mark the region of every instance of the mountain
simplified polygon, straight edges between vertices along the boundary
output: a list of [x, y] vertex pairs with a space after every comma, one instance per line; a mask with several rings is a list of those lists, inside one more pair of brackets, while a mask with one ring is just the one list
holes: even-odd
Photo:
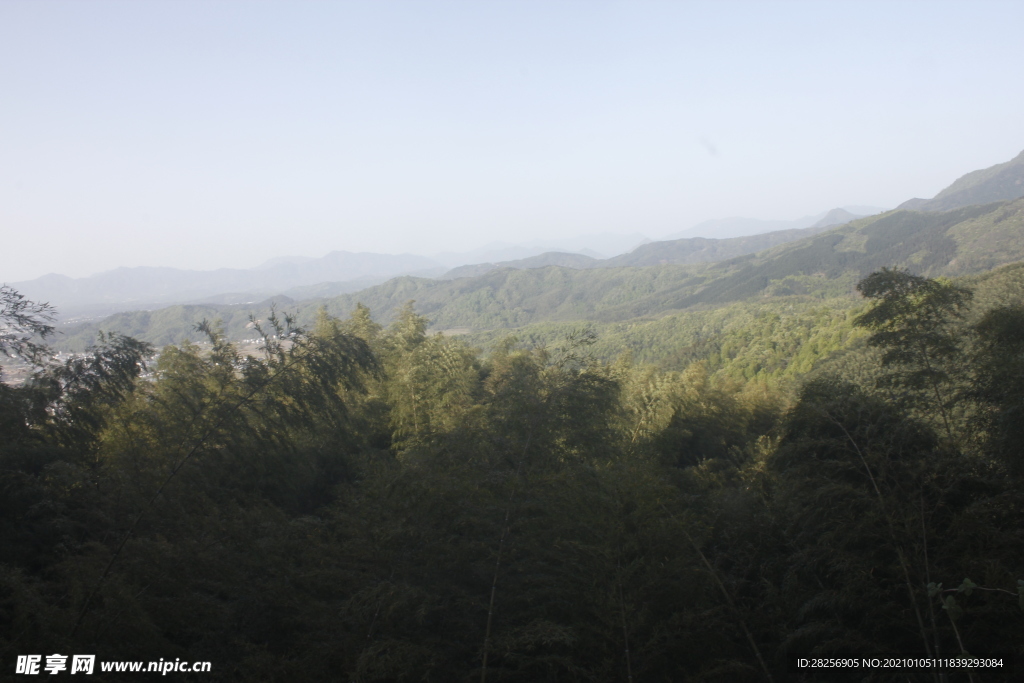
[[526, 246], [541, 248], [546, 252], [551, 252], [555, 251], [585, 254], [597, 258], [606, 258], [629, 252], [638, 246], [652, 241], [646, 236], [639, 233], [620, 234], [616, 233], [586, 234], [574, 237], [545, 240], [535, 240], [525, 243]]
[[278, 256], [250, 269], [187, 270], [167, 267], [120, 268], [82, 278], [51, 274], [32, 280], [9, 284], [32, 300], [50, 303], [57, 308], [61, 320], [94, 318], [130, 309], [150, 309], [177, 303], [199, 304], [212, 303], [220, 304], [249, 303], [279, 294], [299, 299], [331, 296], [360, 290], [400, 275], [439, 276], [453, 266], [476, 263], [475, 274], [489, 269], [494, 261], [502, 262], [537, 257], [537, 264], [581, 265], [603, 254], [585, 245], [597, 246], [605, 253], [616, 253], [649, 240], [642, 235], [608, 233], [553, 241], [576, 253], [553, 259], [542, 254], [551, 250], [539, 246], [493, 243], [477, 250], [462, 253], [446, 252], [431, 258], [409, 254], [396, 255], [361, 252], [334, 251], [321, 258], [298, 256]]
[[528, 258], [492, 263], [484, 263], [461, 266], [445, 273], [442, 279], [480, 276], [490, 271], [505, 268], [521, 269], [538, 268], [553, 265], [579, 269], [622, 267], [626, 266], [639, 267], [655, 265], [703, 263], [721, 261], [762, 250], [780, 244], [804, 238], [821, 231], [825, 227], [813, 227], [796, 230], [783, 230], [757, 235], [724, 239], [702, 238], [687, 238], [665, 241], [649, 242], [638, 247], [629, 253], [606, 259], [594, 259], [585, 255], [561, 252], [550, 252]]
[[493, 262], [501, 262], [529, 258], [543, 253], [549, 250], [539, 247], [529, 247], [502, 242], [491, 242], [480, 248], [464, 252], [443, 252], [432, 254], [430, 258], [450, 269], [469, 264]]
[[1015, 202], [965, 207], [947, 212], [933, 213], [899, 210], [853, 222], [805, 240], [784, 245], [756, 254], [712, 265], [719, 275], [698, 291], [679, 300], [680, 307], [720, 303], [763, 295], [805, 294], [823, 287], [837, 292], [845, 284], [849, 292], [857, 280], [883, 267], [901, 267], [929, 277], [965, 275], [989, 270], [1003, 264], [1024, 260], [1024, 199]]
[[[417, 311], [431, 319], [434, 329], [510, 330], [541, 323], [579, 321], [616, 322], [726, 305], [739, 301], [764, 302], [782, 297], [795, 297], [794, 301], [822, 301], [837, 297], [856, 302], [854, 287], [858, 279], [882, 267], [903, 267], [927, 276], [960, 276], [987, 271], [1004, 264], [1024, 260], [1024, 199], [1010, 202], [968, 207], [940, 213], [899, 210], [860, 219], [833, 229], [809, 229], [807, 236], [754, 253], [716, 262], [576, 269], [554, 265], [529, 269], [500, 268], [475, 277], [441, 280], [403, 276], [361, 291], [318, 300], [300, 301], [288, 307], [302, 324], [311, 324], [319, 307], [338, 317], [346, 317], [360, 301], [368, 306], [379, 321], [387, 322], [408, 300], [415, 300]], [[221, 319], [230, 338], [243, 339], [252, 334], [246, 327], [250, 313], [264, 318], [269, 307], [267, 305], [179, 306], [157, 311], [120, 314], [98, 323], [64, 327], [59, 347], [77, 351], [93, 340], [98, 329], [127, 333], [159, 345], [193, 336], [193, 325], [204, 319]], [[667, 247], [647, 244], [629, 255], [636, 258], [649, 248], [657, 258]]]
[[465, 265], [500, 264], [517, 261], [552, 252], [582, 254], [595, 258], [605, 258], [627, 252], [639, 245], [650, 242], [649, 238], [639, 233], [622, 234], [618, 233], [601, 233], [546, 240], [534, 240], [516, 244], [501, 242], [492, 242], [480, 248], [465, 252], [443, 252], [431, 255], [430, 258], [450, 268], [457, 268]]
[[583, 254], [562, 252], [549, 252], [527, 258], [495, 263], [483, 263], [466, 265], [455, 268], [442, 275], [440, 279], [451, 279], [465, 277], [475, 277], [500, 268], [528, 269], [554, 265], [578, 269], [598, 267], [602, 261]]
[[686, 230], [668, 236], [663, 240], [698, 237], [722, 239], [747, 236], [776, 231], [800, 229], [811, 227], [823, 227], [837, 224], [837, 218], [832, 215], [858, 217], [885, 212], [883, 208], [868, 206], [848, 206], [793, 220], [767, 220], [737, 217], [704, 221]]
[[[1010, 162], [964, 175], [932, 200], [913, 200], [900, 209], [858, 219], [851, 206], [814, 217], [813, 226], [729, 239], [688, 238], [641, 245], [630, 253], [603, 260], [559, 251], [533, 255], [517, 261], [479, 264], [441, 281], [405, 276], [354, 292], [345, 290], [366, 284], [387, 268], [411, 270], [423, 265], [422, 274], [438, 275], [437, 262], [421, 257], [334, 253], [323, 259], [279, 259], [247, 272], [225, 270], [201, 273], [207, 285], [215, 279], [223, 292], [262, 290], [236, 286], [241, 274], [267, 286], [261, 291], [320, 298], [294, 304], [301, 320], [309, 321], [320, 305], [343, 317], [360, 301], [369, 305], [377, 317], [386, 321], [407, 301], [416, 298], [418, 310], [432, 319], [435, 328], [511, 329], [547, 321], [624, 320], [765, 297], [851, 297], [857, 280], [881, 267], [903, 267], [927, 276], [961, 276], [1024, 260], [1024, 196], [1023, 153]], [[230, 300], [247, 301], [239, 295], [205, 294], [208, 304], [155, 312], [161, 323], [154, 329], [150, 315], [125, 314], [92, 325], [64, 326], [66, 348], [81, 347], [95, 337], [96, 329], [121, 331], [161, 345], [188, 336], [197, 320], [222, 318], [230, 336], [245, 335], [249, 312], [265, 314], [266, 305], [248, 303], [225, 307]], [[121, 269], [82, 280], [50, 276], [28, 283], [15, 283], [24, 294], [35, 300], [56, 299], [39, 291], [65, 292], [86, 286], [132, 298], [180, 295], [184, 277], [196, 274], [172, 269]], [[986, 201], [1001, 194], [1019, 195], [1017, 199], [936, 210], [943, 202]], [[194, 289], [186, 291], [199, 301], [200, 296]]]
[[898, 208], [929, 212], [946, 211], [966, 206], [1018, 199], [1024, 196], [1024, 150], [1012, 160], [984, 169], [973, 171], [962, 176], [930, 200], [915, 198], [901, 204]]
[[[704, 226], [728, 226], [741, 232], [757, 225], [757, 233], [733, 237], [685, 237], [644, 243], [627, 253], [604, 259], [589, 258], [579, 253], [549, 252], [524, 258], [459, 266], [441, 275], [442, 279], [478, 276], [500, 268], [528, 269], [556, 265], [578, 269], [716, 262], [759, 251], [780, 244], [804, 238], [829, 227], [846, 223], [861, 217], [844, 208], [837, 208], [823, 214], [794, 221], [764, 221], [752, 219], [727, 219], [705, 222]], [[764, 231], [760, 229], [769, 226], [793, 226], [802, 226]], [[872, 212], [874, 207], [850, 207]]]
[[443, 266], [425, 257], [406, 254], [396, 255], [335, 251], [321, 258], [279, 257], [252, 269], [185, 270], [165, 267], [120, 268], [83, 278], [74, 278], [53, 274], [29, 281], [10, 283], [14, 288], [32, 300], [48, 302], [56, 307], [63, 318], [87, 315], [104, 315], [130, 308], [149, 308], [170, 303], [213, 300], [224, 303], [253, 301], [294, 289], [326, 282], [351, 283], [346, 291], [363, 288], [402, 274], [437, 275], [444, 271]]
[[815, 223], [812, 227], [817, 228], [824, 228], [844, 224], [864, 216], [855, 214], [843, 208], [836, 208], [828, 212], [825, 216]]
[[600, 267], [622, 267], [627, 266], [638, 267], [654, 265], [710, 263], [722, 261], [764, 250], [777, 245], [802, 239], [822, 231], [824, 228], [808, 227], [810, 228], [781, 230], [755, 235], [722, 239], [702, 238], [698, 237], [656, 242], [640, 246], [632, 252], [600, 262]]

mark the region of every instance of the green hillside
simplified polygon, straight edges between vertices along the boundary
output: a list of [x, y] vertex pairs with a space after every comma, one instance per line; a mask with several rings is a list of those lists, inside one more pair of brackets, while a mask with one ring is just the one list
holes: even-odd
[[[838, 208], [829, 214], [820, 225], [799, 229], [785, 229], [759, 234], [721, 239], [698, 237], [652, 242], [640, 246], [628, 253], [606, 259], [595, 259], [581, 254], [558, 252], [550, 252], [533, 257], [496, 263], [484, 263], [461, 266], [445, 273], [442, 279], [450, 279], [480, 276], [492, 271], [504, 268], [521, 269], [531, 269], [554, 265], [578, 269], [630, 267], [638, 267], [673, 264], [678, 265], [716, 262], [754, 253], [782, 244], [799, 240], [821, 232], [829, 226], [847, 222], [856, 217]], [[848, 219], [836, 218], [836, 211], [849, 215]]]
[[[482, 353], [458, 338], [426, 334], [427, 321], [406, 307], [386, 329], [372, 323], [363, 308], [345, 322], [321, 315], [310, 331], [255, 357], [212, 333], [206, 345], [167, 346], [141, 377], [149, 347], [123, 336], [17, 386], [0, 383], [0, 591], [0, 657], [9, 662], [25, 652], [97, 652], [102, 661], [213, 661], [221, 681], [593, 681], [793, 681], [786, 656], [876, 656], [1020, 658], [1024, 653], [1024, 547], [1020, 536], [1024, 494], [1021, 407], [1024, 403], [1024, 263], [993, 271], [945, 282], [884, 270], [858, 283], [869, 299], [762, 296], [721, 306], [598, 325], [597, 334], [566, 335], [575, 322], [540, 322], [517, 330], [520, 337]], [[949, 681], [1012, 680], [1002, 673], [971, 678], [958, 669]], [[865, 680], [935, 680], [933, 676], [858, 677]], [[661, 356], [669, 371], [640, 362]]]
[[901, 210], [859, 220], [814, 237], [750, 256], [712, 265], [706, 273], [712, 278], [707, 285], [679, 302], [681, 308], [699, 304], [724, 303], [783, 289], [799, 293], [802, 289], [826, 287], [832, 289], [840, 282], [853, 282], [882, 267], [901, 267], [929, 277], [965, 274], [1024, 259], [1024, 199], [1013, 202], [967, 207], [941, 213], [929, 213]]
[[[369, 307], [377, 320], [388, 323], [405, 303], [415, 299], [417, 311], [428, 317], [434, 330], [460, 329], [476, 333], [500, 334], [534, 324], [579, 322], [622, 323], [639, 318], [655, 319], [676, 312], [719, 307], [744, 300], [761, 306], [776, 298], [805, 297], [808, 302], [855, 300], [854, 285], [860, 278], [882, 267], [903, 267], [928, 277], [969, 275], [1024, 259], [1024, 199], [937, 213], [898, 210], [859, 220], [823, 233], [754, 254], [714, 263], [577, 270], [554, 266], [529, 270], [501, 269], [473, 278], [446, 280], [404, 277], [351, 294], [299, 302], [281, 299], [277, 308], [294, 313], [300, 324], [311, 324], [319, 307], [344, 318], [360, 302]], [[262, 319], [269, 313], [269, 303], [254, 305], [219, 306], [215, 305], [175, 306], [155, 311], [122, 313], [98, 322], [64, 328], [58, 347], [78, 351], [92, 342], [98, 330], [117, 331], [160, 345], [197, 337], [192, 328], [203, 319], [221, 320], [230, 339], [244, 339], [253, 335], [248, 326], [250, 313]]]
[[[589, 326], [598, 336], [591, 350], [598, 360], [610, 362], [626, 353], [636, 363], [651, 364], [667, 370], [682, 368], [695, 361], [705, 361], [710, 372], [736, 380], [752, 380], [771, 383], [786, 382], [806, 375], [821, 361], [837, 351], [857, 346], [865, 335], [852, 322], [866, 305], [861, 297], [854, 294], [829, 298], [801, 295], [767, 296], [710, 308], [700, 308], [619, 322], [589, 322]], [[1024, 302], [1024, 263], [1013, 263], [994, 270], [959, 278], [958, 282], [973, 290], [975, 294], [970, 320], [974, 320], [978, 311]], [[530, 346], [556, 347], [567, 334], [582, 327], [580, 322], [546, 322], [527, 325], [510, 332], [521, 342]], [[489, 350], [497, 347], [509, 337], [509, 329], [468, 333], [464, 338], [469, 344]]]
[[[853, 327], [851, 320], [863, 303], [852, 297], [819, 300], [808, 297], [773, 297], [767, 300], [740, 302], [716, 308], [675, 313], [656, 318], [642, 318], [621, 322], [588, 324], [598, 337], [591, 349], [595, 359], [611, 363], [624, 355], [634, 362], [670, 370], [681, 369], [694, 362], [704, 361], [709, 372], [739, 381], [752, 380], [771, 383], [786, 382], [807, 373], [823, 358], [836, 351], [847, 347], [863, 335]], [[571, 332], [580, 328], [580, 322], [546, 322], [529, 325], [514, 331], [514, 338], [527, 346], [555, 347]], [[508, 338], [508, 329], [466, 334], [466, 343], [488, 350], [494, 349]]]
[[[378, 320], [388, 322], [408, 300], [415, 300], [417, 310], [430, 318], [435, 329], [468, 327], [474, 329], [511, 329], [535, 322], [563, 320], [626, 319], [671, 308], [671, 300], [664, 300], [677, 291], [693, 292], [705, 281], [688, 267], [670, 266], [636, 269], [579, 270], [551, 267], [527, 270], [499, 270], [475, 278], [441, 281], [410, 277], [397, 278], [357, 293], [278, 307], [295, 313], [301, 325], [310, 323], [319, 307], [325, 307], [331, 315], [345, 316], [360, 302], [368, 306]], [[133, 312], [114, 315], [98, 323], [67, 327], [59, 345], [72, 349], [84, 348], [99, 329], [120, 331], [161, 345], [190, 336], [189, 330], [202, 319], [222, 319], [226, 333], [233, 339], [246, 339], [250, 313], [264, 318], [269, 311], [269, 304], [224, 306], [208, 305], [176, 306], [149, 312]]]
[[[269, 661], [285, 680], [324, 680], [340, 669], [358, 672], [351, 680], [402, 680], [407, 671], [429, 671], [436, 680], [473, 680], [486, 665], [502, 680], [624, 680], [600, 653], [638, 651], [636, 680], [785, 680], [785, 653], [915, 650], [913, 608], [959, 615], [923, 633], [943, 652], [989, 647], [1020, 657], [1024, 590], [1020, 408], [1024, 403], [1024, 199], [935, 213], [897, 210], [751, 255], [716, 263], [587, 269], [502, 269], [449, 282], [404, 276], [354, 294], [304, 301], [278, 297], [255, 306], [183, 306], [111, 316], [100, 324], [66, 328], [61, 343], [85, 348], [103, 328], [163, 344], [198, 337], [196, 323], [216, 319], [236, 341], [257, 336], [250, 318], [287, 310], [310, 332], [285, 343], [269, 339], [261, 355], [212, 334], [204, 345], [167, 345], [140, 378], [150, 347], [122, 336], [14, 387], [0, 382], [0, 483], [10, 524], [0, 525], [4, 610], [37, 640], [91, 652], [93, 632], [121, 623], [114, 657], [190, 651], [237, 668], [237, 680], [257, 680]], [[0, 631], [0, 649], [14, 657], [24, 638]], [[495, 657], [478, 666], [474, 657], [488, 651], [493, 613]], [[894, 265], [941, 278], [932, 280], [880, 269]], [[361, 301], [388, 327], [373, 324]]]

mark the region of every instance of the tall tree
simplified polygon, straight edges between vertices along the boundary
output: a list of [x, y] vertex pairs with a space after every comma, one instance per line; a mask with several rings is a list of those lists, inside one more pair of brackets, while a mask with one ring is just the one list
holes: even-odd
[[891, 379], [896, 386], [901, 387], [927, 402], [940, 416], [945, 434], [952, 441], [954, 436], [951, 411], [955, 397], [949, 386], [953, 374], [959, 371], [962, 349], [960, 337], [956, 334], [954, 325], [963, 318], [973, 296], [971, 291], [947, 281], [929, 279], [903, 271], [883, 269], [861, 280], [857, 286], [859, 292], [874, 302], [873, 306], [854, 320], [857, 325], [873, 330], [869, 344], [883, 349], [882, 364], [892, 370]]

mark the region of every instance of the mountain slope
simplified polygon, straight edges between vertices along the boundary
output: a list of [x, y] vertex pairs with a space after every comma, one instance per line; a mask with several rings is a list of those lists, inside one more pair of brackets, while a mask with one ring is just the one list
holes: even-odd
[[853, 282], [882, 267], [902, 267], [926, 276], [963, 275], [1024, 259], [1024, 199], [1015, 202], [966, 207], [944, 213], [929, 213], [900, 210], [850, 223], [809, 239], [717, 265], [739, 269], [715, 279], [700, 291], [680, 301], [680, 307], [734, 301], [766, 292], [799, 293], [815, 280], [821, 282], [847, 280]]
[[968, 173], [958, 179], [930, 200], [912, 199], [902, 204], [898, 208], [922, 211], [946, 211], [966, 206], [1018, 199], [1024, 196], [1024, 150], [1010, 161]]
[[[387, 322], [408, 300], [416, 300], [416, 309], [431, 320], [434, 329], [508, 330], [546, 321], [623, 321], [701, 307], [715, 307], [745, 300], [765, 300], [775, 297], [801, 297], [819, 301], [837, 297], [854, 297], [854, 284], [863, 276], [882, 267], [904, 267], [928, 276], [969, 274], [1024, 259], [1024, 200], [969, 207], [939, 214], [899, 210], [859, 220], [795, 242], [779, 245], [761, 252], [714, 263], [605, 268], [579, 270], [557, 266], [523, 270], [499, 269], [480, 276], [443, 281], [403, 276], [353, 294], [288, 305], [302, 324], [311, 324], [320, 305], [336, 316], [346, 317], [359, 301], [369, 306], [376, 319]], [[176, 307], [150, 313], [120, 314], [97, 324], [66, 328], [62, 348], [81, 348], [95, 337], [97, 329], [121, 331], [160, 345], [194, 335], [191, 328], [202, 319], [222, 319], [229, 336], [239, 339], [252, 335], [246, 328], [250, 312], [265, 318], [269, 307], [263, 305]]]
[[717, 239], [698, 237], [648, 243], [637, 247], [631, 252], [607, 259], [596, 259], [580, 254], [553, 252], [519, 260], [461, 266], [445, 273], [442, 279], [480, 276], [491, 271], [503, 268], [523, 269], [543, 267], [553, 265], [579, 269], [633, 267], [673, 264], [692, 264], [717, 262], [760, 251], [776, 245], [798, 240], [822, 231], [826, 226], [794, 230], [783, 230], [751, 236]]
[[597, 267], [622, 267], [627, 266], [638, 267], [654, 265], [708, 263], [722, 261], [767, 249], [777, 245], [799, 240], [821, 232], [824, 228], [802, 228], [804, 229], [783, 230], [755, 235], [725, 239], [695, 238], [687, 238], [670, 241], [654, 242], [638, 247], [633, 251], [601, 262]]

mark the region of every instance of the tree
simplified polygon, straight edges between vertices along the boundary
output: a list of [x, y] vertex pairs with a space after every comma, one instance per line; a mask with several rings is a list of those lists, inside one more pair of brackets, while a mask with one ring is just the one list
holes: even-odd
[[134, 391], [137, 379], [146, 368], [146, 361], [153, 353], [152, 345], [124, 335], [100, 332], [98, 344], [89, 348], [86, 353], [69, 359], [62, 365], [54, 365], [34, 375], [25, 388], [36, 404], [35, 415], [30, 418], [36, 425], [43, 425], [66, 446], [83, 447], [92, 442], [103, 428], [108, 410], [121, 402]]
[[904, 388], [939, 412], [947, 437], [954, 439], [950, 413], [954, 397], [949, 388], [952, 373], [962, 353], [961, 342], [952, 325], [963, 318], [973, 296], [971, 291], [948, 282], [913, 275], [906, 271], [883, 268], [860, 281], [856, 287], [861, 294], [875, 302], [869, 310], [856, 318], [854, 323], [874, 331], [867, 343], [883, 349], [882, 364], [895, 370], [889, 378], [893, 384]]
[[42, 356], [49, 349], [40, 341], [53, 334], [54, 328], [50, 323], [54, 320], [55, 309], [47, 303], [36, 303], [26, 299], [24, 295], [4, 284], [0, 289], [0, 351], [10, 358], [21, 358], [35, 364], [39, 363]]
[[1024, 306], [1017, 305], [998, 308], [988, 311], [974, 328], [977, 336], [973, 366], [973, 380], [969, 395], [982, 405], [982, 423], [987, 432], [987, 441], [991, 448], [1019, 473], [1024, 472], [1024, 460], [1021, 456], [1021, 445], [1024, 441]]
[[[780, 646], [791, 652], [922, 651], [938, 657], [985, 648], [992, 651], [1013, 647], [1021, 632], [1018, 607], [1004, 597], [1018, 579], [1020, 559], [1017, 485], [980, 458], [946, 448], [933, 426], [880, 396], [871, 394], [839, 377], [825, 376], [805, 384], [798, 403], [787, 415], [784, 434], [768, 465], [774, 480], [770, 508], [786, 537], [788, 567], [777, 583], [785, 587], [785, 603], [796, 605], [795, 626]], [[965, 580], [961, 589], [941, 589], [966, 576], [981, 577], [980, 586]]]

